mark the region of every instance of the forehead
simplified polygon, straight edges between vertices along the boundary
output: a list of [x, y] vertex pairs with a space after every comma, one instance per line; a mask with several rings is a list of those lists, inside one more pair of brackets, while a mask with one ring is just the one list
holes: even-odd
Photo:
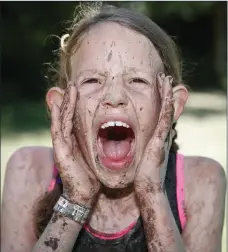
[[98, 71], [103, 71], [117, 73], [134, 68], [144, 71], [158, 71], [162, 66], [162, 61], [154, 46], [148, 38], [130, 29], [114, 23], [104, 23], [95, 26], [84, 34], [82, 41], [71, 58], [72, 75], [76, 76], [80, 72], [89, 69], [94, 69]]

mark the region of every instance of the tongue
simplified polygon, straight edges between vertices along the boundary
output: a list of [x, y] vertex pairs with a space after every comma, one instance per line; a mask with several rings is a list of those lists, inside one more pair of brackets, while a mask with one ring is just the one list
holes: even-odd
[[131, 141], [126, 139], [126, 140], [115, 141], [111, 140], [107, 140], [103, 142], [103, 151], [106, 157], [111, 159], [114, 161], [120, 161], [126, 158], [128, 153], [130, 152], [131, 146]]

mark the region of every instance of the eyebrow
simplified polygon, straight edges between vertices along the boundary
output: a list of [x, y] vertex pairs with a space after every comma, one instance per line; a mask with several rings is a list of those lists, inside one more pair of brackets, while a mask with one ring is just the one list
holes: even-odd
[[103, 73], [96, 69], [86, 69], [88, 70], [83, 70], [78, 73], [76, 77], [77, 78], [81, 77], [83, 75], [88, 74], [92, 74], [90, 73], [94, 74], [97, 74], [102, 76], [106, 76], [106, 73], [107, 72]]
[[[97, 74], [101, 76], [107, 77], [107, 71], [103, 72], [100, 71], [96, 69], [85, 69], [87, 70], [83, 70], [79, 72], [76, 76], [77, 79], [82, 76], [86, 74]], [[151, 73], [151, 69], [147, 71], [142, 71], [144, 70], [134, 67], [126, 67], [123, 72], [123, 75], [128, 75], [130, 71], [130, 73], [133, 73], [137, 72], [146, 73]]]
[[147, 71], [144, 70], [143, 72], [143, 69], [141, 69], [134, 67], [126, 67], [126, 69], [124, 71], [123, 75], [127, 75], [129, 71], [130, 72], [134, 72], [133, 73], [137, 72], [146, 73], [151, 73], [152, 71], [152, 69], [148, 69]]

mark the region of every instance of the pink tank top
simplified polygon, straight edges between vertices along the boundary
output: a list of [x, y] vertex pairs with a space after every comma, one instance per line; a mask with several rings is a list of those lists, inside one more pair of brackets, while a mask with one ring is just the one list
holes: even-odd
[[[185, 201], [184, 192], [184, 156], [181, 154], [177, 154], [176, 157], [176, 192], [177, 198], [178, 212], [181, 224], [182, 230], [184, 229], [186, 223], [185, 204], [184, 199]], [[53, 175], [53, 179], [52, 179], [50, 184], [48, 188], [48, 191], [52, 191], [55, 186], [56, 182], [56, 178], [58, 174], [56, 167], [54, 167]], [[126, 233], [131, 229], [134, 224], [134, 223], [131, 225], [126, 229], [123, 232]], [[85, 228], [87, 229], [86, 225]], [[122, 231], [121, 234], [122, 235]]]

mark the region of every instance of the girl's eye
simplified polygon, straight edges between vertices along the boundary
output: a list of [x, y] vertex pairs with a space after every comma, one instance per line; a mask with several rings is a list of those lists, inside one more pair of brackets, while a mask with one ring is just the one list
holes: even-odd
[[140, 78], [135, 78], [131, 80], [130, 83], [141, 83], [146, 84], [148, 83], [144, 80]]
[[93, 78], [89, 79], [88, 79], [83, 82], [84, 83], [92, 84], [93, 83], [99, 83], [101, 82], [97, 79]]

